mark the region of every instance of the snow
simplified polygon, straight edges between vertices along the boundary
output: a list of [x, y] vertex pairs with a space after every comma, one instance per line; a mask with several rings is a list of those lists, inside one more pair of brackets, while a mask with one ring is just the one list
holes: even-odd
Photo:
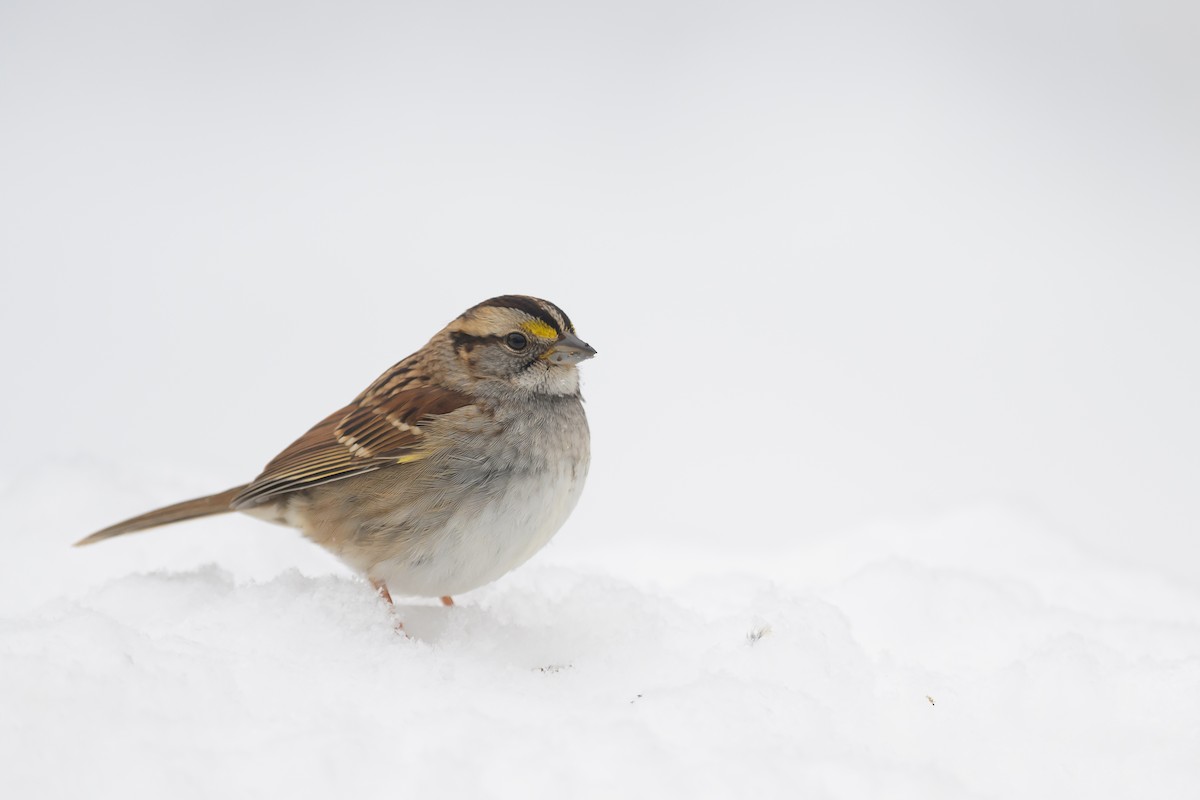
[[[1187, 796], [1200, 782], [1200, 593], [1162, 576], [1091, 556], [1031, 519], [994, 508], [977, 508], [929, 519], [877, 524], [758, 558], [660, 546], [605, 554], [603, 529], [579, 519], [529, 565], [447, 607], [401, 600], [395, 610], [409, 635], [395, 633], [392, 612], [358, 579], [290, 532], [238, 517], [209, 519], [77, 551], [34, 522], [19, 526], [22, 560], [5, 560], [0, 625], [0, 740], [7, 797], [189, 797], [268, 794], [308, 797], [396, 792], [447, 797], [763, 796], [953, 798]], [[77, 470], [71, 488], [103, 507], [105, 490], [122, 493], [110, 477]], [[32, 508], [55, 489], [28, 480], [4, 499], [6, 509]], [[57, 516], [83, 530], [86, 513], [71, 509]], [[153, 561], [175, 565], [169, 569], [130, 568]]]
[[[856, 3], [710, 2], [260, 2], [0, 3], [0, 634], [0, 798], [422, 795], [444, 797], [1176, 798], [1200, 796], [1200, 269], [1200, 56], [1197, 5], [1169, 0]], [[362, 581], [291, 531], [231, 515], [72, 550], [70, 542], [126, 516], [249, 481], [273, 455], [470, 305], [514, 291], [546, 297], [564, 308], [599, 354], [582, 367], [594, 458], [582, 500], [560, 535], [527, 565], [449, 608], [399, 601], [408, 639]]]

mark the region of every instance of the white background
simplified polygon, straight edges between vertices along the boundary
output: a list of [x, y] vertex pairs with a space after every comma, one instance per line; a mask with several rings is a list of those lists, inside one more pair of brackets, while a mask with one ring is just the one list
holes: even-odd
[[[1142, 598], [1147, 621], [1192, 602], [1200, 568], [1200, 358], [1200, 57], [1197, 10], [1188, 2], [938, 2], [278, 3], [6, 2], [0, 8], [0, 341], [5, 371], [0, 471], [4, 501], [4, 608], [15, 621], [104, 581], [158, 568], [195, 582], [195, 565], [214, 561], [237, 581], [269, 581], [291, 566], [357, 591], [331, 560], [289, 533], [231, 517], [76, 552], [66, 545], [90, 531], [153, 506], [246, 482], [280, 449], [471, 304], [500, 293], [533, 293], [562, 305], [600, 356], [582, 367], [594, 440], [593, 476], [574, 517], [523, 585], [534, 595], [554, 562], [610, 577], [634, 597], [654, 580], [692, 580], [712, 569], [737, 569], [802, 595], [824, 581], [817, 556], [868, 536], [879, 559], [904, 559], [926, 530], [930, 553], [958, 547], [973, 570], [1004, 562], [1006, 578], [1023, 579], [1045, 546], [1074, 552], [1051, 582], [1106, 563], [1105, 593]], [[920, 616], [925, 598], [866, 582], [861, 596]], [[954, 785], [987, 794], [983, 773], [966, 766]], [[1190, 598], [1146, 602], [1147, 585]], [[55, 694], [21, 707], [32, 718]], [[853, 618], [845, 598], [819, 597]], [[824, 792], [855, 796], [835, 780]]]

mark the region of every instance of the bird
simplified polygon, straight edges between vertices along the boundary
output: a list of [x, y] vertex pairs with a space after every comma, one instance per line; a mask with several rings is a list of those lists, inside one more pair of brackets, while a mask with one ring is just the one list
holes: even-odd
[[80, 546], [184, 520], [236, 511], [296, 529], [362, 575], [390, 605], [393, 594], [440, 598], [444, 605], [454, 605], [453, 596], [490, 583], [527, 561], [562, 527], [580, 498], [590, 465], [590, 434], [581, 394], [578, 364], [597, 352], [579, 337], [569, 317], [554, 303], [527, 295], [502, 295], [474, 305], [433, 336], [424, 346], [386, 371], [348, 404], [328, 415], [271, 460], [253, 481], [218, 493], [159, 508], [99, 530], [76, 543]]

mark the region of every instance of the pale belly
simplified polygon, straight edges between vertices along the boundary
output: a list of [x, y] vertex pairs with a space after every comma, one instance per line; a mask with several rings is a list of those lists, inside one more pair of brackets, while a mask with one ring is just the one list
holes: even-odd
[[563, 525], [580, 497], [587, 468], [557, 470], [536, 476], [528, 475], [510, 479], [505, 490], [486, 503], [450, 516], [438, 531], [429, 533], [405, 547], [403, 552], [379, 561], [364, 570], [371, 579], [384, 582], [393, 594], [427, 596], [454, 595], [477, 588], [493, 581], [525, 562], [544, 546]]

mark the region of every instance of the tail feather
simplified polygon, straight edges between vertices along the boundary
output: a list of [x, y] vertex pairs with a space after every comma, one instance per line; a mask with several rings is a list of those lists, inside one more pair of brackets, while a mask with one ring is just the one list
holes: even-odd
[[148, 512], [113, 525], [96, 532], [77, 542], [75, 546], [89, 545], [112, 537], [189, 519], [230, 512], [233, 499], [245, 488], [243, 484], [220, 493], [178, 503]]

